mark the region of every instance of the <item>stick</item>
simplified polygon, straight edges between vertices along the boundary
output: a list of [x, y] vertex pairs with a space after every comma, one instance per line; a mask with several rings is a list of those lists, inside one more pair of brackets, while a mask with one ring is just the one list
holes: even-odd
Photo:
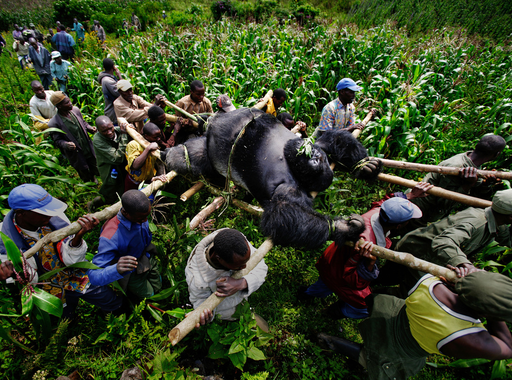
[[184, 202], [186, 201], [195, 194], [199, 191], [204, 187], [204, 183], [202, 182], [196, 182], [191, 188], [186, 191], [180, 196], [180, 200]]
[[220, 197], [215, 198], [212, 203], [199, 212], [191, 221], [189, 225], [190, 230], [193, 230], [211, 214], [221, 206], [224, 202], [224, 198], [220, 196]]
[[165, 113], [166, 121], [171, 122], [176, 122], [178, 120], [178, 116]]
[[[193, 311], [182, 321], [170, 331], [169, 338], [173, 346], [179, 342], [189, 333], [193, 330], [200, 319], [200, 316], [205, 309], [214, 310], [226, 297], [218, 297], [214, 293], [209, 297], [197, 308]], [[239, 279], [251, 272], [259, 263], [271, 249], [273, 246], [271, 239], [267, 238], [264, 242], [251, 256], [245, 269], [235, 272], [231, 277]]]
[[[25, 258], [28, 259], [37, 253], [45, 244], [58, 242], [67, 237], [78, 232], [83, 227], [77, 222], [73, 222], [73, 223], [61, 229], [52, 232], [36, 242], [36, 244], [24, 253]], [[97, 218], [100, 222], [112, 218], [118, 213], [121, 208], [121, 201], [118, 202], [98, 212], [92, 214], [90, 215]], [[156, 180], [147, 187], [141, 190], [147, 197], [155, 191], [162, 187], [165, 184], [159, 180]], [[166, 174], [167, 183], [177, 176], [176, 172], [172, 171]]]
[[[248, 203], [238, 199], [234, 198], [231, 199], [232, 203], [237, 207], [243, 210], [248, 212], [253, 215], [257, 216], [261, 216], [263, 214], [263, 210], [261, 207], [252, 205]], [[206, 189], [215, 195], [220, 196], [222, 195], [222, 191], [210, 185], [208, 185]]]
[[[118, 117], [118, 122], [121, 126], [121, 124], [126, 123], [127, 125], [126, 130], [128, 135], [145, 149], [150, 143], [139, 133], [137, 131], [133, 124], [128, 123], [126, 119], [121, 117], [119, 119]], [[161, 162], [161, 160], [160, 150], [158, 150], [158, 149], [150, 153]]]
[[165, 100], [165, 104], [170, 107], [173, 108], [189, 118], [190, 119], [195, 123], [194, 126], [197, 127], [197, 117], [191, 114], [177, 106], [167, 100]]
[[[447, 175], [459, 175], [460, 168], [456, 167], [451, 167], [434, 165], [430, 165], [401, 161], [391, 160], [389, 159], [377, 158], [382, 161], [384, 166], [394, 168], [418, 171], [421, 172], [433, 172], [442, 174]], [[489, 175], [493, 175], [499, 178], [510, 180], [512, 179], [512, 172], [508, 172], [487, 170], [477, 170], [477, 175], [480, 177], [485, 177]]]
[[[372, 119], [376, 112], [377, 111], [373, 109], [372, 108], [365, 118], [360, 124], [363, 125], [363, 129], [366, 126], [368, 122]], [[362, 131], [362, 129], [355, 129], [352, 133], [352, 135], [356, 138], [358, 138]]]
[[271, 90], [269, 90], [262, 100], [252, 107], [257, 109], [262, 110], [263, 108], [273, 96], [273, 91]]
[[[427, 191], [428, 195], [429, 194], [455, 201], [469, 205], [469, 206], [483, 208], [489, 207], [493, 204], [491, 201], [485, 200], [478, 198], [473, 197], [463, 194], [451, 191], [438, 187], [434, 187]], [[381, 173], [376, 177], [382, 181], [399, 185], [411, 188], [414, 188], [418, 183], [418, 182], [387, 174]]]
[[[457, 282], [459, 279], [456, 274], [452, 270], [418, 258], [409, 253], [395, 251], [378, 246], [374, 244], [372, 251], [372, 255], [401, 264], [411, 269], [417, 270], [428, 273], [438, 277], [442, 276], [447, 280], [453, 283]], [[345, 245], [354, 247], [355, 243], [353, 242], [346, 242]], [[360, 244], [364, 242], [364, 239], [360, 239]]]

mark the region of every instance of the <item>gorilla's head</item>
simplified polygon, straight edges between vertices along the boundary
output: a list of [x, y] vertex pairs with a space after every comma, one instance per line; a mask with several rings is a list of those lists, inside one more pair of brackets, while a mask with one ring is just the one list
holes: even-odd
[[294, 176], [304, 190], [308, 192], [313, 191], [322, 191], [328, 188], [333, 179], [333, 173], [330, 167], [326, 154], [314, 144], [300, 138], [296, 138], [288, 141], [284, 148], [284, 156]]

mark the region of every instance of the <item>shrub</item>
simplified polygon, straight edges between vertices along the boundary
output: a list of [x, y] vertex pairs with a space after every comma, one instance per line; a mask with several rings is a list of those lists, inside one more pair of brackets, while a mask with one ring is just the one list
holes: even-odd
[[171, 26], [179, 26], [188, 24], [193, 23], [196, 17], [192, 14], [185, 13], [180, 11], [173, 11], [169, 13], [167, 18], [165, 19], [164, 24]]
[[236, 10], [233, 4], [230, 0], [222, 0], [212, 3], [212, 4], [210, 8], [213, 16], [216, 21], [220, 20], [221, 19], [223, 15], [231, 16], [235, 16], [236, 14]]

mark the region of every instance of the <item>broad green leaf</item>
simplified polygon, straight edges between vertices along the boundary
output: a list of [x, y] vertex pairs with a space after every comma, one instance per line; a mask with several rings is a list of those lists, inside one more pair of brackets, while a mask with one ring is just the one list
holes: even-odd
[[231, 345], [228, 354], [233, 354], [244, 350], [244, 348], [242, 344], [240, 344], [240, 340], [238, 339], [236, 339]]
[[490, 380], [497, 379], [501, 379], [506, 377], [507, 364], [507, 360], [496, 360], [493, 365], [492, 370], [491, 376]]
[[160, 323], [163, 323], [163, 320], [159, 312], [151, 307], [150, 305], [146, 305], [146, 308], [156, 321]]
[[65, 269], [71, 268], [92, 269], [101, 269], [101, 268], [90, 262], [86, 261], [82, 262], [79, 262], [66, 267], [58, 268], [49, 272], [46, 273], [39, 277], [39, 281], [43, 281], [53, 276], [61, 271]]
[[22, 315], [26, 315], [32, 310], [33, 306], [33, 296], [31, 291], [26, 288], [24, 289], [23, 289], [21, 294], [22, 308]]
[[228, 352], [228, 348], [220, 343], [216, 343], [216, 344], [211, 345], [209, 349], [208, 357], [212, 359], [218, 359], [225, 358]]
[[61, 300], [57, 297], [50, 294], [38, 288], [34, 288], [35, 291], [33, 295], [33, 301], [34, 305], [41, 309], [41, 310], [60, 318], [62, 315], [63, 310], [63, 306]]
[[185, 314], [191, 311], [191, 309], [185, 309], [178, 308], [171, 310], [167, 310], [166, 313], [176, 318], [181, 319], [185, 317]]
[[19, 249], [13, 241], [6, 235], [2, 232], [0, 232], [0, 236], [4, 245], [9, 259], [12, 263], [17, 272], [23, 272], [23, 262], [21, 257], [21, 253]]
[[241, 370], [243, 370], [243, 368], [246, 362], [247, 358], [246, 354], [242, 352], [236, 352], [236, 353], [228, 355], [229, 359], [230, 359], [234, 366]]
[[249, 349], [247, 352], [247, 357], [254, 360], [265, 360], [266, 358], [263, 352], [259, 349], [253, 346], [249, 348]]
[[175, 292], [177, 288], [181, 283], [185, 282], [185, 280], [182, 280], [170, 288], [166, 289], [155, 295], [149, 298], [148, 299], [148, 300], [155, 301], [160, 301], [168, 298]]

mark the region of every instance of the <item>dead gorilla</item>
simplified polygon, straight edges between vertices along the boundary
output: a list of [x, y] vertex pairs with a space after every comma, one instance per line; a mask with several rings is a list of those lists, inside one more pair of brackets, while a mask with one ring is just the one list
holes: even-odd
[[[220, 113], [209, 119], [206, 136], [191, 140], [168, 150], [166, 157], [167, 170], [174, 170], [181, 174], [203, 175], [209, 179], [219, 175], [226, 177], [228, 173], [228, 164], [231, 154], [231, 181], [251, 192], [264, 209], [261, 225], [262, 233], [272, 238], [275, 244], [316, 248], [330, 238], [341, 245], [346, 240], [355, 240], [364, 229], [364, 222], [360, 216], [354, 215], [347, 221], [340, 218], [330, 218], [313, 210], [313, 199], [308, 195], [312, 191], [323, 191], [331, 184], [333, 177], [327, 156], [348, 171], [352, 170], [357, 178], [374, 179], [380, 171], [382, 166], [380, 161], [369, 161], [353, 171], [353, 167], [367, 157], [366, 149], [347, 131], [329, 131], [323, 134], [312, 147], [311, 155], [298, 154], [298, 149], [305, 143], [288, 130], [274, 117], [258, 110], [242, 108], [228, 113]], [[246, 131], [238, 137], [244, 127]]]

